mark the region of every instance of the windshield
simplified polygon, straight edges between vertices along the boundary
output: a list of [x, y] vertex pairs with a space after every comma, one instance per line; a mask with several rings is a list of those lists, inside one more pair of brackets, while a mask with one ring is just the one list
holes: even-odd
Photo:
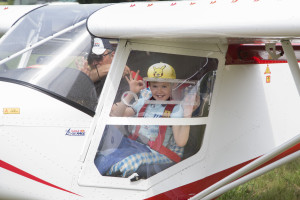
[[40, 90], [65, 102], [93, 116], [97, 103], [98, 97], [93, 83], [89, 77], [80, 70], [86, 57], [91, 47], [91, 37], [86, 29], [85, 20], [91, 13], [106, 5], [83, 5], [75, 4], [73, 5], [57, 5], [45, 6], [39, 9], [34, 10], [21, 19], [1, 38], [0, 45], [0, 80], [17, 83]]

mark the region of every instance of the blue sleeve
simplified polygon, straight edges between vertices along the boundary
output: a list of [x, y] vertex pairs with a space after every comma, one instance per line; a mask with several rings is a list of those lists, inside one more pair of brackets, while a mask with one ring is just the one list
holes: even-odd
[[170, 117], [173, 118], [182, 118], [183, 116], [183, 109], [181, 105], [179, 104], [174, 107]]

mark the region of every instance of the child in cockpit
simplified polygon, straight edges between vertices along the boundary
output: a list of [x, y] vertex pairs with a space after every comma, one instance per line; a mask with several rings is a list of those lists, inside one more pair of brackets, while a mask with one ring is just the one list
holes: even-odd
[[[192, 114], [193, 108], [193, 104], [172, 104], [167, 102], [172, 102], [172, 90], [173, 86], [172, 79], [176, 79], [176, 73], [172, 66], [165, 63], [157, 63], [149, 67], [148, 71], [149, 85], [152, 97], [149, 99], [143, 97], [138, 99], [136, 104], [132, 106], [128, 106], [126, 102], [130, 102], [134, 97], [138, 93], [143, 89], [144, 85], [142, 80], [137, 80], [139, 70], [135, 77], [126, 77], [128, 83], [130, 87], [130, 93], [120, 102], [114, 105], [111, 112], [111, 116], [134, 116], [150, 118], [158, 118], [162, 117], [179, 118], [183, 117], [190, 118]], [[139, 167], [145, 164], [147, 165], [156, 164], [173, 164], [180, 161], [182, 157], [184, 147], [188, 140], [189, 136], [190, 126], [186, 125], [160, 126], [158, 125], [136, 125], [129, 136], [130, 140], [135, 140], [146, 145], [150, 150], [146, 152], [133, 154], [114, 164], [107, 173], [109, 175], [121, 174], [121, 176], [126, 177], [137, 171]], [[191, 101], [196, 97], [190, 95], [184, 100]], [[147, 100], [158, 102], [146, 104]]]

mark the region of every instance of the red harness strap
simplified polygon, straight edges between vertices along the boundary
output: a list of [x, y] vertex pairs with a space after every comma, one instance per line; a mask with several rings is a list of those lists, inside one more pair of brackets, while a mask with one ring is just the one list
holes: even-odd
[[[182, 159], [176, 153], [167, 148], [168, 147], [163, 146], [164, 138], [165, 140], [165, 135], [167, 128], [167, 126], [159, 126], [159, 133], [154, 142], [149, 140], [148, 143], [147, 143], [150, 148], [166, 156], [175, 162], [178, 162]], [[175, 104], [168, 104], [165, 108], [164, 112], [162, 117], [170, 117], [170, 113], [171, 114], [173, 109], [175, 106]], [[133, 140], [137, 140], [139, 136], [139, 131], [141, 127], [140, 125], [137, 125], [134, 133], [128, 137]], [[148, 104], [144, 104], [142, 108], [140, 110], [138, 114], [138, 117], [143, 117]]]

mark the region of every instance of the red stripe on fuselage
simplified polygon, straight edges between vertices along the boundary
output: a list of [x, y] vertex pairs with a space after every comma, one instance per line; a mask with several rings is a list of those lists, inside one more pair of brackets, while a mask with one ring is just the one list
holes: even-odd
[[0, 167], [12, 172], [18, 174], [27, 178], [38, 182], [43, 184], [60, 190], [76, 195], [80, 196], [82, 196], [77, 194], [62, 188], [52, 184], [39, 178], [28, 173], [16, 167], [5, 162], [1, 160], [0, 161]]
[[[161, 199], [159, 200], [170, 199], [186, 199], [190, 198], [198, 193], [202, 191], [221, 180], [231, 174], [253, 161], [258, 158], [253, 159], [245, 162], [212, 175], [205, 178], [183, 186], [174, 189], [158, 195], [148, 198], [148, 200]], [[26, 172], [7, 163], [1, 160], [0, 161], [0, 167], [20, 175], [30, 179], [46, 185], [72, 194], [81, 196], [77, 194], [59, 187], [52, 184], [41, 179]], [[252, 171], [250, 173], [276, 161], [293, 153], [300, 150], [300, 142], [298, 144], [284, 152]]]
[[[222, 171], [194, 182], [174, 189], [160, 194], [149, 198], [146, 200], [153, 200], [157, 199], [161, 200], [178, 199], [188, 199], [204, 190], [209, 187], [228, 176], [246, 165], [257, 159], [258, 157], [240, 164]], [[274, 158], [250, 172], [250, 173], [259, 169], [274, 162], [295, 152], [300, 150], [300, 143], [298, 143], [298, 144], [294, 146], [286, 151], [280, 154]]]

